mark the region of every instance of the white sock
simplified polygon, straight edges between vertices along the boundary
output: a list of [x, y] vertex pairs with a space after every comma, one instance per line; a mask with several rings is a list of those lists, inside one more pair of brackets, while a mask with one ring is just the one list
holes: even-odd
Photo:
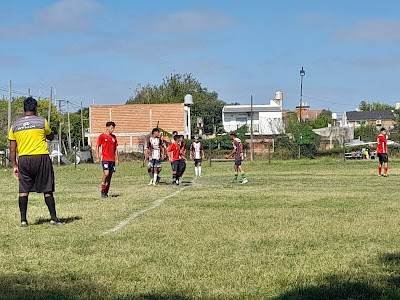
[[153, 177], [153, 181], [156, 182], [157, 180], [157, 178], [158, 174], [154, 173]]
[[198, 167], [195, 167], [195, 176], [198, 176]]
[[201, 166], [199, 166], [198, 169], [198, 176], [200, 176], [202, 171]]

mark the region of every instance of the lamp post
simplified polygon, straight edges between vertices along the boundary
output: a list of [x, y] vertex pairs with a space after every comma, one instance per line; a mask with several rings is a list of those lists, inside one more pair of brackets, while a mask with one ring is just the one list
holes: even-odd
[[303, 78], [305, 75], [305, 71], [303, 67], [302, 67], [301, 71], [300, 69], [301, 83], [300, 98], [300, 121], [302, 120], [301, 117], [302, 109], [301, 111], [303, 101], [302, 100], [302, 96], [303, 96], [302, 92], [303, 88]]
[[300, 71], [301, 83], [300, 96], [299, 111], [300, 109], [299, 116], [299, 126], [300, 140], [298, 152], [298, 157], [300, 160], [301, 154], [301, 149], [302, 131], [302, 125], [301, 127], [302, 119], [302, 106], [303, 100], [302, 102], [303, 90], [303, 78], [305, 75], [305, 71], [303, 67], [302, 67]]

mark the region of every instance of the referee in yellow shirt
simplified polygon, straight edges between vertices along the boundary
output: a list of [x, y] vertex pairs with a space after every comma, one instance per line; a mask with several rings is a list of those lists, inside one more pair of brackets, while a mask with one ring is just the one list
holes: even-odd
[[[62, 224], [57, 217], [54, 197], [53, 193], [55, 189], [54, 178], [54, 171], [47, 147], [46, 140], [53, 140], [54, 136], [46, 119], [36, 115], [37, 111], [37, 102], [33, 97], [28, 97], [24, 102], [24, 116], [16, 120], [12, 125], [10, 129], [8, 138], [10, 142], [10, 157], [13, 169], [13, 174], [15, 178], [19, 180], [19, 206], [21, 217], [21, 227], [28, 227], [27, 216], [28, 197], [30, 192], [43, 193], [45, 202], [49, 210], [51, 218], [50, 225], [60, 225]], [[18, 163], [17, 160], [17, 151], [18, 153]]]

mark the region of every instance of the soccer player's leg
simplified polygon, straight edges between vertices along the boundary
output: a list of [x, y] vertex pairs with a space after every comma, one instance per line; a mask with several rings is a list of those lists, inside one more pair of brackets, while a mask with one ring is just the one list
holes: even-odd
[[106, 188], [105, 192], [107, 197], [108, 197], [108, 193], [110, 188], [111, 182], [112, 177], [114, 172], [115, 172], [115, 162], [109, 162], [109, 173], [106, 180], [107, 181]]
[[102, 198], [106, 198], [107, 196], [106, 189], [107, 191], [107, 185], [109, 173], [110, 173], [109, 168], [109, 162], [107, 161], [102, 161], [103, 172], [101, 188], [101, 196]]
[[378, 153], [379, 164], [378, 167], [378, 176], [381, 176], [382, 174], [382, 173], [383, 157], [381, 153]]
[[386, 177], [388, 176], [388, 155], [386, 154], [384, 154], [383, 158], [384, 164], [383, 162], [384, 173], [383, 171], [383, 176]]
[[238, 176], [238, 168], [237, 163], [235, 160], [234, 167], [234, 173], [232, 182], [235, 183], [237, 182]]
[[29, 175], [30, 173], [29, 169], [31, 168], [30, 164], [28, 157], [20, 157], [18, 168], [19, 184], [19, 190], [18, 201], [20, 213], [21, 222], [20, 227], [28, 227], [27, 216], [27, 212], [29, 193], [34, 184], [34, 179]]
[[200, 158], [197, 166], [198, 170], [198, 176], [200, 177], [202, 174], [202, 165], [201, 167], [202, 163], [202, 161]]
[[156, 160], [154, 161], [153, 170], [154, 170], [153, 177], [153, 185], [157, 185], [159, 180], [158, 181], [158, 176], [161, 165], [161, 164], [160, 160]]
[[238, 161], [238, 173], [240, 173], [242, 178], [242, 182], [240, 183], [245, 184], [249, 181], [248, 180], [245, 173], [243, 168], [241, 164], [241, 161]]
[[153, 160], [149, 160], [147, 168], [147, 171], [150, 178], [150, 183], [149, 181], [148, 185], [152, 185], [153, 182], [154, 172], [153, 170], [154, 168]]

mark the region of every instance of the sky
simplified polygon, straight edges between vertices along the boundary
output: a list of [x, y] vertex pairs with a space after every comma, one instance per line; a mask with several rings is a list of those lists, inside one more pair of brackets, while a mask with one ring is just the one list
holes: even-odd
[[[339, 113], [356, 109], [361, 101], [386, 103], [393, 106], [400, 101], [399, 87], [400, 67], [400, 0], [337, 0], [333, 1], [313, 0], [249, 0], [245, 1], [211, 0], [196, 1], [188, 0], [130, 0], [21, 0], [17, 1], [1, 1], [0, 34], [0, 91], [7, 98], [10, 80], [12, 85], [13, 97], [30, 94], [36, 97], [49, 97], [52, 86], [54, 99], [68, 100], [73, 111], [82, 102], [85, 107], [93, 104], [124, 104], [141, 85], [159, 85], [171, 74], [191, 74], [209, 91], [217, 91], [219, 99], [229, 103], [249, 104], [252, 96], [254, 104], [268, 104], [278, 90], [283, 91], [283, 108], [294, 110], [301, 98], [313, 109], [327, 109]], [[301, 81], [300, 70], [303, 66], [305, 74]]]

